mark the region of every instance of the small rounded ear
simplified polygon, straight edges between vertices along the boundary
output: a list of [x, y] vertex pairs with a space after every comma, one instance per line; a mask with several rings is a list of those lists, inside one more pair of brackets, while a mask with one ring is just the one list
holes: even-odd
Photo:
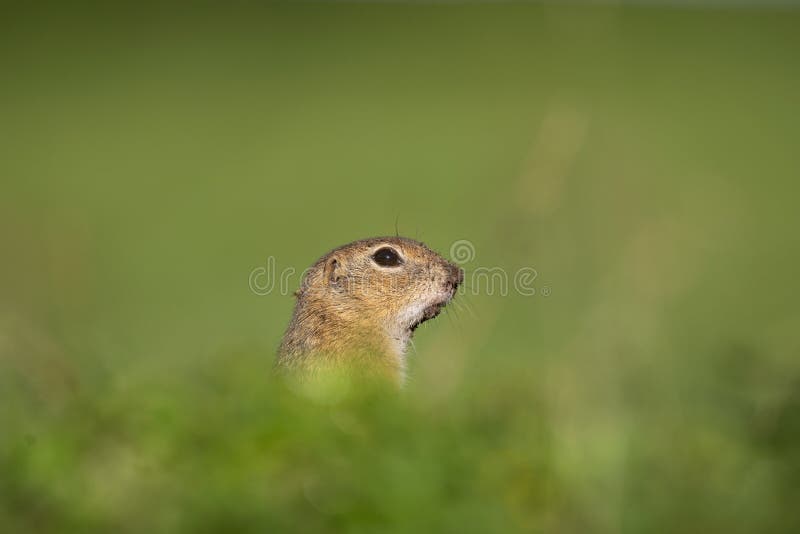
[[329, 285], [338, 285], [343, 275], [343, 268], [337, 258], [334, 257], [327, 260], [323, 272], [324, 278]]

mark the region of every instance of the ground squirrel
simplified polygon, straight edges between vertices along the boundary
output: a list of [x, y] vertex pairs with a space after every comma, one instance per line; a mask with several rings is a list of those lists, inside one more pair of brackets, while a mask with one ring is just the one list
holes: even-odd
[[454, 295], [463, 278], [463, 271], [420, 242], [403, 237], [377, 237], [353, 242], [332, 250], [317, 261], [307, 272], [296, 295], [297, 299], [292, 318], [281, 343], [275, 365], [279, 373], [290, 372], [304, 377], [317, 375], [327, 369], [345, 369], [365, 376], [386, 378], [401, 386], [405, 379], [405, 351], [415, 329], [422, 323], [437, 316]]

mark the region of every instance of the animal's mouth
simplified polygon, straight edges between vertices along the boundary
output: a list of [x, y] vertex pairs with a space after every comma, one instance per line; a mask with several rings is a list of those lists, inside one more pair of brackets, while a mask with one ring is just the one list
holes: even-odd
[[435, 303], [425, 308], [419, 318], [411, 324], [409, 328], [410, 332], [414, 332], [418, 326], [425, 322], [438, 316], [449, 301], [451, 297]]
[[455, 295], [457, 289], [463, 280], [463, 271], [451, 265], [452, 278], [445, 283], [445, 295], [435, 302], [423, 309], [421, 315], [413, 322], [409, 326], [409, 333], [412, 333], [423, 323], [438, 316], [442, 310], [452, 299]]

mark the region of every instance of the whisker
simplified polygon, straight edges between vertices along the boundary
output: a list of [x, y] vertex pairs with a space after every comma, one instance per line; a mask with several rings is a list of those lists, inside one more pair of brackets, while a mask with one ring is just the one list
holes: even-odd
[[457, 300], [452, 301], [455, 303], [459, 310], [464, 310], [473, 318], [477, 318], [475, 314], [469, 301], [470, 296], [466, 291], [463, 296]]

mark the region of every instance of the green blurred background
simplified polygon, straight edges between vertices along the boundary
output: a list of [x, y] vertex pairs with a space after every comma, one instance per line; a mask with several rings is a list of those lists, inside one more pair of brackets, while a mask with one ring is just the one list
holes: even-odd
[[[798, 164], [800, 101], [800, 12], [787, 9], [500, 4], [468, 5], [207, 3], [187, 11], [174, 5], [6, 7], [0, 21], [0, 524], [1, 532], [316, 532], [798, 532], [800, 523], [800, 358]], [[304, 269], [328, 249], [356, 238], [394, 233], [398, 229], [447, 255], [455, 240], [470, 240], [476, 255], [464, 268], [537, 269], [536, 296], [489, 294], [472, 285], [443, 316], [418, 330], [410, 360], [411, 381], [402, 395], [364, 400], [296, 398], [269, 379], [273, 355], [293, 306], [291, 295], [252, 293], [247, 277], [272, 256], [278, 268]]]

